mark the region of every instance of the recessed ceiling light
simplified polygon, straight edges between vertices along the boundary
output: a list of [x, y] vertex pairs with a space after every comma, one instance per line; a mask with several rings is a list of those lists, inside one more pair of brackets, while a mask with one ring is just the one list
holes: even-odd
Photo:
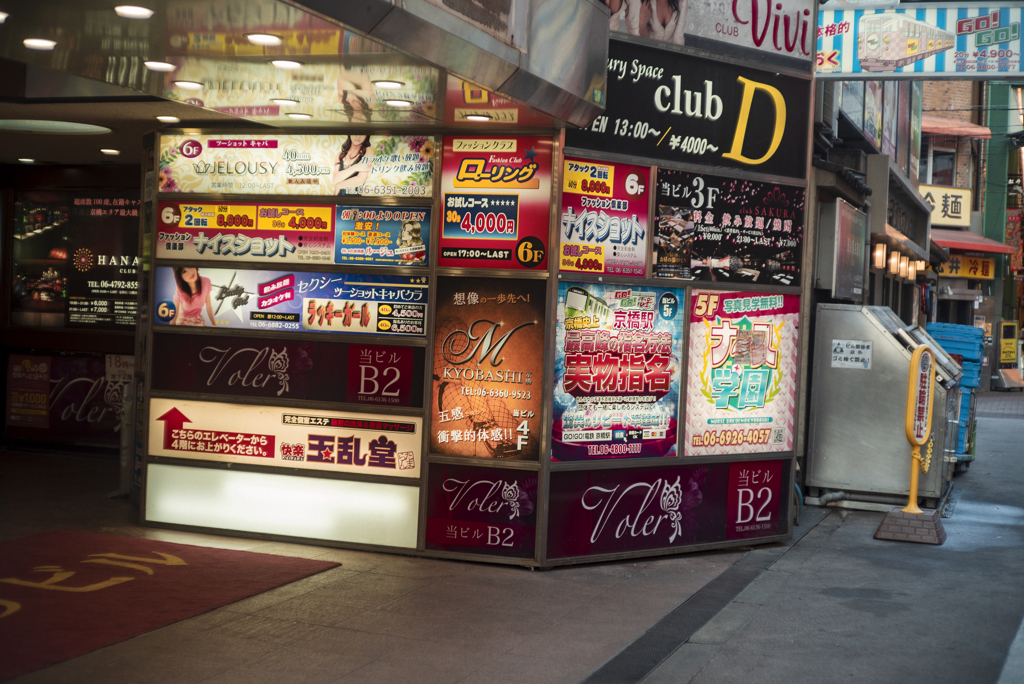
[[0, 24], [3, 24], [6, 20], [8, 18], [9, 14], [5, 12], [0, 12]]
[[110, 133], [112, 129], [102, 126], [73, 122], [45, 120], [17, 119], [0, 120], [0, 130], [27, 133], [82, 135], [103, 134]]
[[271, 34], [254, 33], [252, 34], [247, 34], [246, 37], [251, 44], [265, 46], [277, 46], [282, 44], [282, 38], [279, 36]]
[[48, 39], [32, 38], [27, 38], [23, 40], [23, 44], [26, 48], [34, 50], [41, 50], [45, 51], [52, 50], [56, 47], [56, 42]]
[[465, 116], [466, 121], [483, 122], [489, 121], [493, 118], [489, 115], [483, 114], [469, 114]]
[[400, 99], [388, 99], [384, 101], [387, 105], [398, 108], [404, 108], [411, 107], [412, 105], [411, 101]]
[[288, 70], [295, 70], [299, 69], [303, 66], [302, 62], [290, 60], [285, 60], [272, 60], [271, 64], [278, 68]]
[[165, 116], [157, 116], [156, 118], [163, 123], [177, 123], [181, 120], [177, 117], [164, 115]]
[[286, 115], [290, 118], [300, 120], [306, 120], [311, 118], [311, 115], [302, 113], [287, 113]]
[[293, 99], [281, 98], [274, 98], [270, 100], [275, 104], [287, 106], [298, 105], [299, 101]]
[[382, 79], [384, 80], [376, 80], [372, 81], [373, 84], [383, 89], [396, 89], [400, 88], [406, 84], [402, 81]]
[[35, 163], [35, 159], [29, 158], [19, 158], [18, 161], [22, 163], [29, 164]]
[[144, 64], [148, 70], [159, 72], [170, 72], [176, 70], [176, 65], [168, 62], [158, 61], [145, 61]]
[[203, 83], [192, 81], [178, 80], [174, 81], [174, 85], [182, 89], [187, 90], [199, 90], [203, 88]]
[[153, 10], [144, 7], [128, 5], [115, 6], [114, 10], [118, 16], [125, 18], [138, 19], [148, 19], [154, 14]]
[[101, 148], [101, 152], [106, 155], [112, 156], [116, 156], [120, 155], [120, 151], [115, 149], [107, 148]]

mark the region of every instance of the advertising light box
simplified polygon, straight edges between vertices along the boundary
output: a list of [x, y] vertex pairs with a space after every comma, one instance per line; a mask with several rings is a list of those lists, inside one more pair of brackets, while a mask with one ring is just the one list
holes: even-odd
[[337, 206], [337, 235], [334, 257], [337, 264], [349, 264], [415, 266], [427, 266], [429, 257], [431, 221], [431, 209], [427, 207], [393, 207]]
[[552, 166], [552, 139], [543, 137], [492, 137], [483, 133], [476, 137], [445, 136], [442, 158], [442, 207], [439, 266], [446, 267], [525, 269], [544, 270], [547, 265]]
[[418, 277], [210, 268], [191, 266], [172, 267], [160, 266], [156, 270], [154, 323], [158, 325], [182, 325], [247, 330], [308, 331], [424, 337], [427, 309], [427, 277]]
[[379, 415], [268, 406], [256, 406], [158, 398], [152, 398], [150, 406], [149, 453], [154, 455], [232, 463], [417, 478], [420, 470], [421, 419], [417, 417]]
[[276, 134], [245, 134], [164, 135], [160, 137], [159, 191], [165, 193], [195, 193], [353, 196], [376, 197], [431, 197], [433, 181], [433, 142], [424, 136], [395, 136]]
[[554, 418], [552, 438], [552, 461], [676, 456], [678, 429], [678, 407], [682, 348], [684, 291], [659, 288], [560, 282], [556, 335]]
[[659, 169], [657, 186], [656, 225], [654, 241], [654, 275], [660, 277], [693, 280], [791, 285], [799, 285], [802, 256], [805, 192], [803, 188], [717, 176]]
[[434, 331], [434, 349], [430, 448], [433, 453], [493, 459], [536, 460], [539, 455], [540, 431], [542, 423], [546, 288], [545, 280], [446, 277], [438, 279], [437, 316]]
[[799, 295], [744, 293], [694, 290], [691, 294], [686, 417], [684, 456], [703, 456], [791, 451], [794, 443], [794, 419], [796, 407]]

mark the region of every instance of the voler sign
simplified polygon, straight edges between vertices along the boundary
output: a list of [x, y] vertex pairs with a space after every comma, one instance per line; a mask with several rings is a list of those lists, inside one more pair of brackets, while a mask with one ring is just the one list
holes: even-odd
[[567, 146], [603, 150], [632, 156], [726, 168], [740, 168], [764, 174], [802, 178], [806, 177], [806, 112], [809, 105], [809, 81], [710, 61], [677, 53], [614, 40], [609, 45], [607, 109], [586, 129], [566, 132]]

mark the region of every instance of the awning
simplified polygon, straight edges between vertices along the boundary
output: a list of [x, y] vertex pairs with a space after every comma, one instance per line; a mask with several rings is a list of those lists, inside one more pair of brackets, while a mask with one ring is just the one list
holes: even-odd
[[1012, 255], [1016, 252], [1015, 248], [984, 237], [968, 231], [952, 230], [931, 228], [931, 240], [944, 248], [966, 252]]
[[968, 122], [928, 115], [923, 115], [921, 128], [922, 132], [927, 134], [980, 139], [991, 139], [991, 132], [989, 128]]

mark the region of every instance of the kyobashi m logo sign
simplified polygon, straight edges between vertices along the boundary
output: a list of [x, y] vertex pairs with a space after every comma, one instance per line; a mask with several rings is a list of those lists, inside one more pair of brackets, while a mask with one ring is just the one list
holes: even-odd
[[[455, 330], [448, 334], [442, 344], [442, 354], [445, 361], [454, 365], [462, 365], [477, 357], [476, 365], [480, 365], [489, 358], [491, 366], [500, 366], [505, 359], [501, 354], [502, 350], [516, 332], [526, 327], [536, 325], [536, 321], [527, 322], [513, 328], [500, 337], [494, 339], [502, 324], [483, 319], [479, 319], [471, 324], [467, 330]], [[482, 334], [474, 334], [482, 330]]]

